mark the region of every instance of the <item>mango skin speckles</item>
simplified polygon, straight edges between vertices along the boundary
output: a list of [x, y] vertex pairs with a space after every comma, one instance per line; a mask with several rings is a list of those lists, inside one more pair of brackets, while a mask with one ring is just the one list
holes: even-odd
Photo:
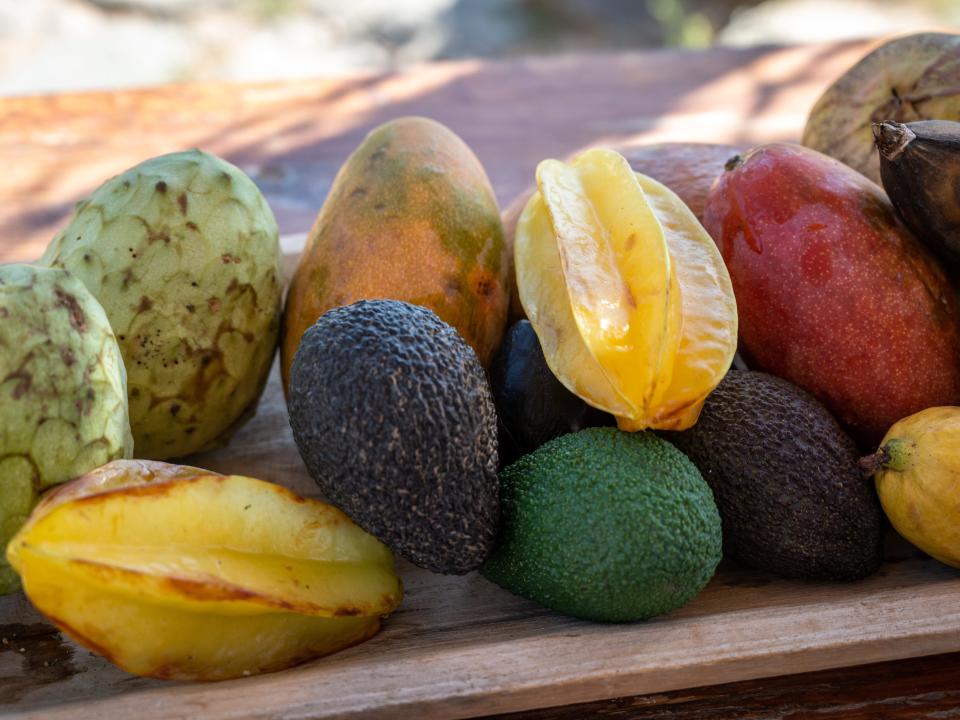
[[285, 388], [288, 384], [291, 366], [303, 334], [326, 311], [366, 299], [394, 299], [429, 308], [460, 333], [477, 354], [484, 368], [488, 367], [505, 333], [509, 293], [510, 260], [494, 192], [479, 159], [455, 133], [438, 122], [420, 116], [394, 119], [372, 130], [341, 167], [311, 231], [288, 292], [281, 345], [281, 364]]
[[957, 299], [941, 267], [899, 222], [883, 190], [857, 172], [815, 151], [789, 144], [762, 145], [731, 164], [709, 193], [704, 224], [720, 248], [730, 274], [739, 309], [741, 350], [751, 368], [775, 374], [801, 386], [822, 401], [862, 446], [872, 449], [894, 422], [926, 407], [960, 404], [960, 340]]
[[78, 276], [104, 307], [119, 342], [128, 376], [130, 416], [137, 457], [156, 459], [179, 457], [222, 445], [255, 410], [273, 357], [279, 330], [282, 287], [278, 230], [273, 214], [255, 184], [238, 168], [212, 155], [195, 150], [152, 158], [107, 181], [79, 206], [66, 229], [53, 240], [41, 262], [69, 270]]

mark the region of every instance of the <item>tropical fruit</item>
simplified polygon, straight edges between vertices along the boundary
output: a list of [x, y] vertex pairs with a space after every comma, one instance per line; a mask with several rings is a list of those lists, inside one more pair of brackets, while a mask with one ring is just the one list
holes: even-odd
[[152, 158], [107, 181], [78, 206], [67, 228], [50, 243], [42, 263], [68, 269], [78, 277], [103, 306], [119, 342], [127, 372], [131, 424], [137, 457], [162, 459], [181, 456], [222, 445], [255, 410], [275, 351], [279, 326], [282, 288], [277, 224], [270, 209], [254, 183], [237, 167], [197, 149]]
[[588, 405], [560, 383], [549, 369], [534, 330], [528, 320], [521, 320], [508, 330], [491, 368], [490, 380], [498, 418], [498, 449], [500, 467], [510, 464], [523, 455], [531, 452], [553, 438], [588, 427], [614, 424], [611, 416]]
[[[64, 270], [17, 264], [0, 265], [0, 548], [5, 547], [29, 514], [42, 490], [73, 478], [114, 459], [131, 456], [133, 446], [127, 410], [126, 375], [117, 342], [101, 306], [80, 281]], [[12, 592], [20, 585], [13, 570], [0, 557], [0, 594]]]
[[674, 447], [650, 433], [625, 433], [612, 428], [590, 428], [554, 439], [504, 470], [501, 475], [502, 525], [495, 550], [480, 572], [487, 578], [513, 592], [562, 613], [590, 620], [617, 622], [641, 620], [672, 611], [696, 596], [712, 577], [721, 556], [721, 522], [709, 488], [691, 462]]
[[960, 138], [960, 122], [930, 120], [905, 124], [886, 122], [874, 125], [874, 133], [880, 156], [880, 169], [883, 185], [899, 216], [914, 234], [941, 258], [947, 267], [955, 272], [960, 268]]
[[876, 495], [859, 473], [857, 447], [826, 409], [806, 392], [784, 380], [760, 372], [740, 371], [728, 374], [707, 400], [696, 426], [683, 432], [663, 434], [695, 463], [713, 491], [722, 521], [725, 554], [748, 566], [788, 577], [815, 580], [856, 580], [872, 573], [880, 565], [882, 517]]
[[285, 385], [289, 384], [289, 369], [303, 333], [327, 310], [363, 299], [394, 299], [428, 307], [466, 338], [486, 368], [500, 343], [505, 327], [508, 298], [507, 281], [508, 257], [495, 196], [481, 164], [464, 142], [446, 127], [429, 119], [412, 117], [393, 120], [372, 131], [341, 168], [313, 228], [291, 284], [285, 312], [282, 358]]
[[529, 201], [518, 224], [514, 251], [519, 296], [552, 371], [567, 388], [595, 407], [615, 415], [620, 429], [682, 429], [694, 423], [705, 398], [728, 370], [736, 348], [737, 324], [736, 305], [727, 272], [712, 240], [679, 198], [664, 186], [632, 171], [624, 158], [610, 150], [590, 150], [568, 165], [551, 159], [540, 164], [537, 173], [539, 190]]
[[291, 370], [288, 402], [294, 438], [309, 471], [327, 498], [400, 555], [434, 572], [461, 574], [476, 569], [489, 553], [496, 533], [498, 508], [496, 415], [487, 380], [475, 354], [456, 331], [425, 308], [394, 300], [362, 301], [326, 312], [304, 335]]
[[395, 610], [403, 594], [388, 550], [332, 506], [299, 497], [279, 486], [240, 476], [223, 476], [197, 469], [146, 461], [115, 461], [57, 490], [42, 501], [7, 549], [7, 557], [23, 579], [24, 589], [33, 604], [71, 638], [134, 674], [177, 680], [217, 680], [282, 669], [367, 639], [378, 631], [381, 617]]
[[950, 406], [929, 408], [899, 421], [892, 426], [882, 441], [878, 451], [862, 460], [863, 469], [874, 473], [876, 487], [884, 511], [894, 527], [903, 537], [934, 558], [953, 567], [960, 567], [960, 512], [956, 500], [956, 478], [960, 469], [960, 408]]
[[[731, 145], [690, 142], [663, 142], [665, 143], [616, 145], [612, 149], [622, 154], [634, 170], [666, 186], [692, 211], [701, 223], [709, 187], [722, 172], [727, 161], [744, 150]], [[535, 184], [515, 198], [502, 213], [505, 237], [508, 245], [512, 250], [517, 223], [524, 208], [537, 189]], [[510, 321], [514, 322], [525, 317], [513, 276], [511, 272]]]
[[807, 390], [821, 401], [861, 445], [872, 449], [895, 420], [927, 407], [960, 402], [960, 342], [957, 299], [938, 263], [897, 219], [891, 204], [879, 187], [838, 161], [798, 145], [774, 144], [757, 147], [731, 165], [711, 191], [704, 222], [720, 248], [732, 280], [740, 316], [740, 350], [750, 368], [778, 375]]
[[960, 35], [940, 33], [919, 33], [891, 39], [872, 51], [846, 72], [827, 89], [812, 108], [803, 133], [803, 145], [831, 156], [860, 172], [876, 183], [880, 183], [879, 164], [873, 145], [872, 124], [885, 121], [906, 122], [930, 119], [960, 120], [960, 88], [956, 81], [960, 71]]

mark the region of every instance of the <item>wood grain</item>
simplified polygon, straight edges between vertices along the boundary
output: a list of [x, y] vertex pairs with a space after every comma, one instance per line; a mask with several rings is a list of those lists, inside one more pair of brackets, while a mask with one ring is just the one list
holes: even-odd
[[[835, 683], [836, 673], [760, 682], [753, 679], [960, 650], [960, 574], [895, 543], [881, 572], [856, 586], [794, 583], [725, 566], [702, 595], [669, 617], [635, 625], [599, 625], [563, 618], [509, 594], [473, 575], [462, 578], [436, 576], [401, 563], [408, 597], [371, 642], [283, 673], [211, 685], [173, 684], [134, 678], [65, 640], [36, 614], [20, 594], [0, 599], [0, 714], [36, 718], [134, 717], [145, 718], [467, 717], [564, 705], [526, 717], [634, 717], [742, 717], [735, 708], [786, 708], [781, 715], [800, 716], [788, 703], [859, 713], [849, 695], [866, 686], [878, 704], [901, 699], [940, 713], [957, 697], [947, 670], [960, 667], [960, 656], [845, 671], [846, 685]], [[249, 86], [195, 85], [143, 91], [0, 100], [0, 160], [7, 161], [0, 189], [0, 261], [35, 259], [76, 201], [107, 177], [150, 155], [196, 145], [226, 156], [251, 173], [266, 193], [286, 233], [308, 228], [340, 163], [370, 127], [394, 115], [428, 114], [450, 125], [478, 151], [503, 202], [528, 185], [536, 162], [596, 142], [695, 140], [744, 144], [798, 137], [807, 109], [825, 85], [866, 50], [864, 43], [800, 48], [631, 53], [489, 63], [465, 62], [430, 65], [394, 75]], [[314, 489], [292, 444], [277, 379], [273, 376], [258, 413], [228, 448], [191, 459], [194, 464], [264, 477], [311, 495]], [[869, 682], [871, 676], [896, 678], [899, 667], [933, 668], [921, 684]], [[655, 694], [588, 707], [575, 704], [639, 693]]]
[[581, 720], [585, 718], [627, 720], [735, 720], [758, 718], [836, 720], [887, 720], [946, 719], [960, 716], [960, 691], [955, 680], [960, 674], [960, 654], [954, 653], [895, 662], [865, 665], [838, 670], [804, 673], [770, 679], [741, 682], [583, 704], [578, 704], [496, 716], [496, 720]]
[[[754, 678], [956, 650], [960, 648], [960, 574], [903, 546], [893, 545], [882, 571], [863, 582], [851, 585], [789, 582], [735, 568], [724, 568], [698, 598], [672, 615], [645, 623], [622, 625], [593, 624], [562, 617], [508, 593], [473, 574], [462, 578], [434, 575], [401, 562], [400, 568], [407, 594], [401, 609], [387, 621], [382, 634], [362, 645], [287, 672], [215, 684], [173, 684], [133, 678], [47, 630], [19, 595], [0, 600], [0, 636], [12, 641], [0, 647], [0, 708], [39, 718], [131, 717], [146, 718], [193, 718], [201, 707], [208, 718], [334, 718], [369, 717], [459, 718]], [[305, 473], [290, 434], [278, 379], [275, 372], [257, 415], [225, 449], [191, 458], [188, 462], [223, 472], [239, 472], [282, 483], [304, 494], [316, 496], [315, 485]], [[47, 675], [34, 679], [40, 667]]]

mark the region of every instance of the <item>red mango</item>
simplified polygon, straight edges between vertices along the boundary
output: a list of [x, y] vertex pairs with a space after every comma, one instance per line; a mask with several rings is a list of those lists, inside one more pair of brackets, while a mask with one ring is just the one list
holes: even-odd
[[731, 161], [708, 195], [703, 223], [720, 248], [731, 277], [739, 311], [740, 348], [752, 368], [775, 374], [803, 387], [822, 401], [863, 446], [873, 448], [895, 421], [927, 407], [960, 404], [960, 312], [955, 294], [940, 266], [897, 219], [892, 206], [880, 187], [849, 167], [818, 152], [795, 145], [769, 143]]

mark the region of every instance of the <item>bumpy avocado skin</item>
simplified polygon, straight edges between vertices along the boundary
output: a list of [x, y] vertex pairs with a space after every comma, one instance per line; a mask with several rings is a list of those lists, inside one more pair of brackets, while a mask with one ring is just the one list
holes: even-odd
[[212, 155], [194, 150], [152, 158], [107, 181], [79, 206], [66, 229], [50, 243], [42, 263], [67, 269], [77, 275], [104, 307], [119, 342], [127, 370], [130, 414], [137, 457], [156, 459], [179, 457], [222, 445], [255, 410], [276, 348], [280, 317], [282, 285], [277, 224], [268, 205], [254, 183], [240, 169]]
[[495, 549], [481, 571], [485, 577], [513, 592], [562, 613], [589, 620], [619, 622], [645, 619], [672, 611], [696, 596], [712, 577], [722, 555], [720, 518], [710, 490], [693, 464], [674, 447], [651, 433], [625, 433], [612, 428], [590, 428], [554, 439], [501, 472], [501, 529]]
[[31, 511], [41, 490], [81, 475], [112, 460], [131, 457], [133, 445], [127, 411], [126, 378], [118, 345], [102, 308], [77, 278], [59, 269], [13, 264], [0, 266], [0, 594], [14, 591], [20, 584], [1, 553]]
[[497, 447], [496, 415], [487, 380], [476, 355], [457, 332], [429, 310], [397, 300], [362, 301], [326, 312], [304, 335], [292, 365], [288, 405], [294, 437], [306, 466], [326, 497], [365, 529], [408, 560], [437, 573], [462, 574], [478, 568], [488, 554], [495, 538], [498, 516]]
[[684, 432], [663, 434], [697, 465], [713, 491], [723, 520], [724, 548], [729, 555], [748, 566], [787, 577], [812, 580], [856, 580], [875, 572], [882, 559], [882, 512], [872, 484], [864, 479], [858, 468], [858, 452], [852, 439], [844, 432], [827, 410], [809, 394], [785, 380], [761, 372], [744, 371], [729, 373], [707, 400], [696, 426]]

